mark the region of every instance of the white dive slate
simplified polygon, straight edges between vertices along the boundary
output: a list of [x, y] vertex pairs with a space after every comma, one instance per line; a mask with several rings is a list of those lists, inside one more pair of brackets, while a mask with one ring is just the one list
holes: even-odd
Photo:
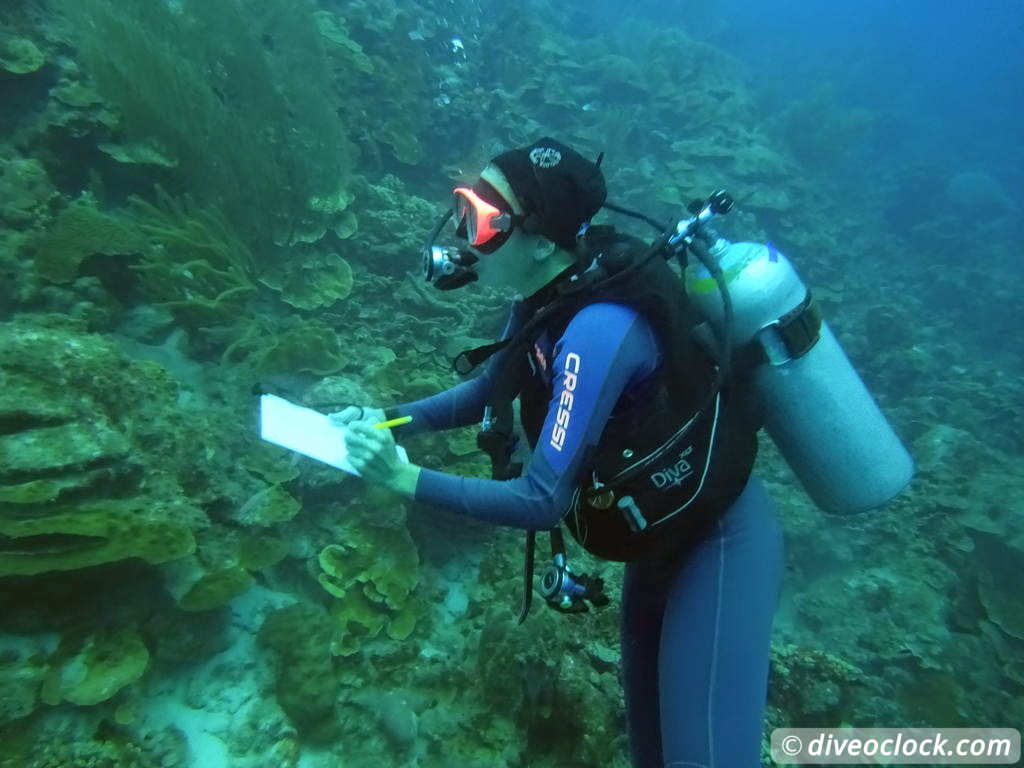
[[[354, 475], [360, 475], [347, 461], [347, 451], [344, 440], [345, 428], [332, 423], [326, 415], [312, 409], [296, 405], [278, 396], [265, 394], [260, 398], [260, 437], [264, 440], [315, 459]], [[408, 457], [403, 447], [397, 445], [397, 451], [402, 461], [408, 464]]]

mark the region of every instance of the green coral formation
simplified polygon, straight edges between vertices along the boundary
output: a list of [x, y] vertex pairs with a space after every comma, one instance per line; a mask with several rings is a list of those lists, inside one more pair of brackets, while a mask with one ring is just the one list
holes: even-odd
[[0, 733], [8, 723], [17, 721], [32, 714], [38, 706], [40, 690], [47, 672], [45, 657], [39, 653], [20, 653], [16, 651], [6, 651], [0, 658], [0, 684], [5, 692], [0, 702]]
[[[511, 717], [513, 726], [496, 722], [485, 727], [480, 739], [488, 743], [517, 742], [517, 734], [524, 734], [527, 742], [550, 744], [540, 754], [553, 765], [588, 765], [607, 764], [610, 747], [620, 729], [616, 715], [622, 705], [622, 695], [617, 676], [618, 652], [602, 642], [581, 637], [557, 638], [538, 631], [536, 626], [515, 626], [513, 617], [481, 626], [472, 655], [474, 665], [466, 675], [476, 675], [490, 693], [488, 700]], [[558, 730], [563, 730], [563, 738], [553, 738]]]
[[0, 576], [31, 575], [55, 571], [69, 571], [130, 558], [139, 558], [151, 564], [159, 564], [188, 555], [195, 550], [195, 540], [188, 526], [171, 520], [147, 519], [145, 511], [110, 508], [91, 508], [85, 507], [69, 512], [50, 514], [40, 518], [15, 520], [0, 517], [0, 535], [2, 542], [0, 553]]
[[334, 53], [344, 57], [355, 66], [355, 68], [367, 74], [372, 74], [374, 70], [374, 65], [371, 59], [365, 55], [360, 44], [352, 39], [343, 19], [330, 11], [322, 10], [314, 14], [318, 30], [322, 36], [340, 49]]
[[176, 560], [165, 569], [165, 583], [168, 590], [176, 599], [176, 606], [183, 611], [192, 612], [212, 611], [227, 606], [236, 598], [248, 592], [257, 582], [256, 573], [272, 567], [282, 561], [290, 552], [287, 542], [269, 533], [244, 533], [231, 527], [211, 527], [205, 534], [194, 556]]
[[256, 580], [245, 568], [236, 566], [206, 575], [193, 584], [177, 603], [185, 611], [206, 611], [223, 606], [252, 587]]
[[91, 706], [110, 699], [124, 688], [139, 680], [146, 671], [149, 661], [149, 653], [137, 632], [130, 627], [112, 631], [101, 631], [86, 637], [79, 647], [72, 647], [66, 642], [59, 650], [42, 685], [40, 697], [45, 704], [56, 705], [64, 701], [81, 706]]
[[30, 729], [5, 734], [4, 750], [0, 758], [1, 768], [67, 768], [71, 766], [100, 766], [112, 768], [183, 768], [190, 763], [189, 747], [182, 732], [174, 727], [149, 731], [144, 735], [131, 733], [125, 728], [110, 729], [65, 723], [61, 725], [35, 723]]
[[365, 638], [374, 638], [382, 629], [393, 640], [405, 640], [415, 628], [418, 614], [416, 605], [410, 598], [419, 580], [419, 557], [414, 544], [406, 531], [400, 528], [354, 527], [346, 531], [345, 544], [332, 544], [323, 549], [317, 558], [322, 572], [317, 576], [321, 586], [336, 599], [330, 605], [330, 612], [336, 625], [332, 648], [336, 655], [349, 656], [359, 651]]
[[141, 233], [132, 226], [130, 222], [101, 211], [95, 200], [88, 196], [84, 196], [72, 203], [58, 215], [51, 229], [42, 236], [36, 245], [36, 262], [38, 271], [41, 276], [58, 283], [69, 283], [79, 276], [79, 267], [86, 258], [95, 254], [114, 256], [125, 256], [139, 253], [144, 243]]
[[288, 543], [278, 537], [257, 534], [246, 536], [239, 545], [238, 558], [241, 567], [250, 571], [256, 571], [271, 567], [282, 561], [288, 554]]
[[329, 92], [329, 65], [309, 3], [270, 2], [255, 9], [235, 1], [212, 4], [190, 0], [176, 6], [135, 4], [127, 7], [104, 0], [60, 3], [76, 30], [75, 38], [87, 73], [100, 93], [120, 111], [119, 136], [130, 141], [155, 141], [177, 164], [177, 170], [204, 205], [216, 205], [249, 246], [259, 265], [269, 264], [276, 242], [288, 243], [301, 222], [311, 214], [310, 203], [313, 197], [332, 194], [351, 171], [353, 154], [324, 95]]
[[299, 729], [305, 733], [327, 735], [337, 727], [333, 721], [340, 682], [329, 650], [332, 631], [331, 620], [323, 609], [313, 605], [297, 604], [277, 610], [268, 616], [259, 631], [259, 642], [279, 655], [280, 662], [277, 668], [277, 698], [282, 707]]
[[279, 483], [264, 488], [258, 491], [240, 507], [233, 517], [238, 523], [248, 526], [267, 527], [293, 519], [300, 509], [300, 503]]
[[314, 310], [330, 306], [336, 302], [349, 296], [353, 288], [352, 270], [347, 262], [335, 253], [313, 254], [299, 262], [291, 264], [285, 268], [266, 273], [259, 279], [265, 284], [280, 291], [282, 300], [291, 306], [306, 310]]
[[193, 511], [176, 495], [142, 494], [137, 498], [116, 498], [111, 487], [132, 488], [138, 484], [141, 465], [134, 453], [134, 436], [126, 424], [122, 397], [158, 397], [171, 393], [161, 373], [140, 367], [133, 370], [107, 341], [71, 330], [19, 323], [0, 326], [0, 380], [5, 384], [0, 400], [0, 498], [1, 574], [25, 575], [74, 570], [136, 557], [154, 565], [185, 556], [195, 549], [195, 539], [189, 521]]
[[837, 727], [844, 723], [858, 721], [863, 713], [857, 706], [863, 706], [863, 698], [869, 687], [869, 681], [864, 673], [848, 662], [835, 655], [818, 649], [801, 647], [793, 644], [779, 644], [772, 648], [769, 704], [773, 709], [772, 716], [785, 716], [792, 725], [785, 727]]
[[267, 372], [307, 372], [317, 376], [327, 376], [337, 373], [349, 363], [350, 359], [345, 351], [341, 336], [335, 329], [318, 319], [306, 320], [300, 317], [289, 317], [282, 320], [260, 318], [245, 326], [245, 330], [225, 348], [220, 358], [223, 363], [241, 362], [255, 370]]
[[207, 322], [240, 313], [249, 294], [255, 291], [252, 260], [249, 250], [215, 206], [201, 207], [190, 195], [175, 199], [158, 186], [155, 205], [137, 197], [132, 199], [130, 213], [136, 227], [150, 244], [139, 264], [132, 266], [140, 273], [143, 290], [159, 305], [173, 310], [183, 322]]
[[[21, 321], [0, 328], [1, 378], [6, 385], [0, 397], [0, 449], [5, 457], [0, 472], [0, 575], [13, 576], [76, 570], [134, 559], [154, 565], [176, 562], [196, 552], [199, 541], [205, 554], [225, 535], [216, 532], [173, 477], [180, 470], [198, 500], [200, 476], [180, 461], [188, 455], [185, 442], [178, 446], [163, 434], [174, 422], [154, 421], [153, 407], [172, 407], [178, 390], [166, 370], [154, 364], [133, 362], [102, 337], [58, 324], [53, 328]], [[216, 561], [188, 582], [182, 594], [182, 606], [190, 610], [204, 610], [224, 604], [253, 584], [249, 571], [269, 567], [286, 555], [275, 539], [246, 537], [245, 544], [230, 544], [235, 563]], [[298, 508], [292, 499], [292, 512], [267, 517], [265, 524], [286, 519]], [[183, 424], [178, 416], [176, 429], [185, 436], [198, 425]], [[284, 509], [289, 502], [279, 489], [276, 508]], [[216, 482], [232, 481], [230, 473], [224, 473]]]
[[43, 165], [34, 159], [14, 157], [8, 158], [0, 156], [0, 194], [6, 202], [0, 213], [0, 220], [14, 227], [21, 228], [29, 226], [44, 216], [48, 208], [59, 196]]
[[23, 75], [35, 72], [45, 65], [46, 57], [32, 40], [9, 33], [0, 28], [0, 69], [15, 75]]
[[[57, 425], [42, 425], [5, 436], [0, 441], [0, 448], [6, 460], [5, 473], [8, 477], [28, 476], [49, 471], [82, 468], [101, 463], [114, 462], [125, 459], [128, 451], [127, 444], [123, 437], [104, 423], [92, 424], [82, 422], [71, 422]], [[26, 415], [23, 410], [7, 416], [19, 416]], [[28, 485], [35, 487], [41, 481], [34, 481]]]
[[[978, 581], [978, 598], [986, 612], [988, 619], [1010, 638], [1019, 641], [1024, 641], [1024, 605], [1016, 598], [1015, 581], [1008, 569], [985, 568], [980, 571]], [[1019, 676], [1021, 668], [1016, 668], [1017, 673], [1014, 677]]]

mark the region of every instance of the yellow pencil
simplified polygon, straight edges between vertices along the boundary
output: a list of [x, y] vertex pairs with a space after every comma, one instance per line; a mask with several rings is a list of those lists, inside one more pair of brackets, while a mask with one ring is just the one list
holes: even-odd
[[409, 415], [378, 423], [372, 426], [378, 429], [390, 428], [410, 423], [413, 417]]

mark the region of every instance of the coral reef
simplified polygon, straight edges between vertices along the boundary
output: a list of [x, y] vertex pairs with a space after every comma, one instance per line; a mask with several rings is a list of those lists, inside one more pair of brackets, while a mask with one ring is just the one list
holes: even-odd
[[44, 167], [36, 160], [30, 158], [8, 157], [0, 157], [0, 193], [6, 201], [0, 215], [5, 225], [18, 229], [31, 226], [37, 220], [44, 217], [50, 205], [58, 199], [58, 194]]
[[[616, 610], [559, 618], [538, 609], [522, 627], [513, 624], [521, 587], [521, 538], [364, 490], [357, 480], [257, 441], [253, 390], [272, 391], [323, 411], [412, 400], [452, 386], [451, 357], [499, 335], [508, 296], [475, 286], [457, 294], [438, 293], [416, 277], [423, 240], [448, 202], [447, 180], [469, 181], [496, 152], [549, 133], [605, 159], [611, 199], [666, 220], [694, 197], [727, 186], [740, 200], [727, 234], [774, 241], [796, 261], [855, 363], [908, 444], [920, 470], [910, 490], [886, 508], [854, 519], [827, 519], [810, 506], [769, 444], [757, 465], [777, 501], [791, 554], [772, 656], [767, 730], [780, 725], [1000, 724], [1024, 717], [1024, 620], [1018, 586], [1024, 555], [1019, 297], [1017, 175], [954, 156], [857, 168], [882, 125], [831, 85], [778, 104], [733, 57], [682, 28], [625, 17], [614, 29], [565, 5], [411, 4], [399, 0], [119, 3], [109, 0], [7, 3], [0, 29], [0, 513], [0, 768], [171, 768], [204, 759], [241, 768], [336, 765], [487, 766], [626, 765]], [[487, 476], [469, 429], [408, 439], [416, 463], [470, 476]], [[601, 572], [616, 595], [622, 571], [572, 552], [574, 566]]]
[[87, 195], [73, 202], [58, 215], [53, 226], [38, 241], [35, 248], [35, 256], [38, 273], [48, 280], [59, 283], [69, 283], [79, 276], [79, 267], [86, 258], [95, 254], [111, 256], [125, 256], [140, 253], [144, 243], [141, 233], [129, 224], [100, 210], [95, 200]]
[[56, 705], [65, 700], [77, 705], [94, 705], [111, 698], [123, 688], [135, 682], [143, 675], [149, 662], [148, 650], [136, 631], [128, 626], [112, 632], [102, 632], [87, 636], [79, 649], [62, 647], [50, 661], [50, 669], [42, 684], [40, 698], [45, 704]]
[[[271, 262], [275, 242], [290, 243], [297, 231], [308, 228], [313, 197], [333, 195], [351, 169], [353, 154], [324, 95], [329, 91], [328, 62], [312, 16], [312, 5], [279, 2], [265, 4], [256, 12], [234, 1], [216, 4], [185, 2], [174, 8], [163, 5], [123, 8], [106, 0], [60, 3], [74, 29], [72, 35], [87, 74], [99, 92], [122, 116], [116, 132], [122, 141], [151, 141], [176, 163], [176, 172], [204, 205], [217, 205], [263, 266]], [[302, 78], [289, 80], [292, 72], [303, 72]]]
[[280, 291], [281, 298], [285, 303], [303, 310], [314, 310], [330, 306], [350, 295], [353, 289], [353, 276], [351, 268], [345, 260], [335, 253], [314, 254], [303, 260], [294, 262], [276, 273], [271, 272], [265, 273], [260, 279], [263, 283]]
[[39, 704], [39, 695], [43, 680], [48, 670], [42, 653], [23, 653], [13, 649], [5, 649], [0, 657], [0, 678], [5, 692], [0, 709], [0, 730], [10, 722], [14, 722], [32, 714]]
[[23, 75], [35, 72], [45, 65], [47, 59], [43, 53], [31, 39], [10, 34], [0, 29], [0, 69], [15, 75]]
[[329, 738], [337, 728], [335, 707], [340, 681], [332, 661], [331, 650], [332, 621], [326, 612], [318, 606], [297, 604], [270, 613], [260, 629], [260, 642], [280, 655], [277, 667], [277, 695], [278, 701], [293, 723], [302, 732], [313, 735], [319, 734], [321, 741]]
[[319, 553], [318, 560], [321, 571], [317, 578], [323, 589], [335, 598], [330, 604], [329, 611], [335, 624], [332, 651], [335, 655], [349, 656], [359, 651], [363, 642], [374, 637], [383, 630], [393, 640], [405, 640], [415, 629], [419, 608], [411, 598], [419, 579], [419, 559], [415, 546], [399, 516], [391, 525], [370, 524], [346, 525], [341, 528], [343, 544], [330, 544]]
[[0, 517], [0, 536], [4, 536], [5, 546], [0, 556], [0, 575], [32, 575], [54, 571], [74, 570], [137, 556], [153, 565], [182, 557], [194, 551], [195, 541], [187, 525], [171, 521], [147, 518], [151, 511], [136, 508], [119, 509], [110, 505], [102, 508], [76, 507], [73, 511], [49, 514], [37, 519], [15, 520]]
[[866, 674], [837, 656], [821, 650], [805, 648], [790, 644], [773, 646], [771, 673], [769, 683], [769, 703], [776, 716], [786, 716], [789, 727], [836, 727], [844, 723], [859, 721], [867, 712], [857, 710], [865, 705], [862, 699], [869, 686]]
[[216, 207], [201, 208], [188, 194], [180, 199], [173, 198], [157, 186], [155, 205], [137, 197], [131, 199], [130, 214], [136, 228], [150, 243], [140, 263], [131, 267], [140, 273], [143, 290], [157, 305], [171, 309], [186, 327], [226, 317], [232, 319], [242, 312], [247, 296], [256, 290], [253, 283], [255, 267], [248, 248], [238, 237]]
[[0, 374], [5, 384], [0, 410], [0, 447], [5, 458], [0, 471], [0, 526], [5, 543], [0, 571], [6, 574], [35, 574], [55, 570], [71, 570], [136, 556], [155, 564], [187, 555], [196, 547], [190, 524], [199, 517], [174, 487], [152, 482], [144, 491], [140, 486], [142, 467], [136, 449], [140, 425], [131, 423], [123, 406], [125, 398], [153, 402], [173, 399], [174, 386], [161, 370], [139, 365], [131, 369], [109, 341], [65, 327], [47, 327], [23, 321], [0, 326]]

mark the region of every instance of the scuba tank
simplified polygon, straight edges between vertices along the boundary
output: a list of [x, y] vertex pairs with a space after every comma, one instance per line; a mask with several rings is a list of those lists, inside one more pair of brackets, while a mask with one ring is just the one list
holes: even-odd
[[[727, 242], [707, 226], [693, 234], [709, 245], [707, 252], [718, 264], [732, 302], [731, 333], [741, 362], [751, 362], [749, 392], [767, 431], [817, 507], [830, 514], [852, 514], [876, 508], [893, 498], [908, 484], [914, 472], [912, 459], [859, 377], [789, 260], [771, 245]], [[724, 330], [723, 294], [706, 264], [689, 265], [686, 272], [687, 292], [696, 308], [720, 336]]]

